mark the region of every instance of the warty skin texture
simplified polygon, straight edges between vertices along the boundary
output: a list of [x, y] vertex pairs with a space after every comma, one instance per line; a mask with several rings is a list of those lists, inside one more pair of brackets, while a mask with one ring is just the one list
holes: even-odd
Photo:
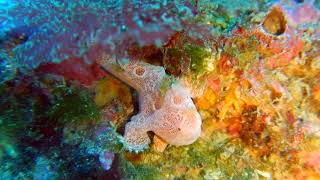
[[163, 67], [151, 65], [140, 61], [129, 61], [125, 63], [120, 63], [106, 55], [104, 55], [102, 59], [98, 62], [103, 68], [135, 89], [139, 95], [139, 113], [133, 116], [125, 126], [124, 141], [125, 148], [130, 151], [139, 152], [147, 148], [150, 143], [150, 139], [147, 133], [150, 130], [169, 144], [178, 146], [191, 144], [197, 140], [201, 133], [201, 118], [191, 98], [189, 91], [178, 82], [172, 84], [167, 88], [165, 92], [161, 92], [161, 87], [167, 76]]

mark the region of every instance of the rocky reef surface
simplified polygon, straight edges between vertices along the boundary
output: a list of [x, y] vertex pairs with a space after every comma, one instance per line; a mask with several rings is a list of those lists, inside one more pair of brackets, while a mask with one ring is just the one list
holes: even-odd
[[167, 0], [132, 1], [122, 0], [73, 0], [69, 1], [47, 0], [36, 1], [32, 0], [10, 0], [0, 2], [0, 179], [202, 179], [320, 179], [320, 2], [316, 0], [295, 1], [291, 0], [233, 0]]

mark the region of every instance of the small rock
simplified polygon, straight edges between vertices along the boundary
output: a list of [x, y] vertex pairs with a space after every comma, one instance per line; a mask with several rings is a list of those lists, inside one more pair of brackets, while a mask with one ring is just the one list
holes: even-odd
[[105, 170], [109, 170], [111, 168], [115, 155], [114, 153], [108, 152], [101, 152], [99, 156], [99, 160], [102, 166]]
[[157, 152], [163, 152], [166, 148], [168, 144], [166, 142], [156, 135], [155, 135], [153, 139], [153, 143], [152, 148]]

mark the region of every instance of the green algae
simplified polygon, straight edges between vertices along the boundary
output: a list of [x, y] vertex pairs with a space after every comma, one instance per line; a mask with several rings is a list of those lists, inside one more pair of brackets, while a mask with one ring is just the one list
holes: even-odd
[[[173, 176], [177, 178], [188, 179], [193, 179], [197, 177], [201, 177], [201, 179], [239, 179], [252, 177], [255, 173], [248, 163], [245, 168], [239, 167], [238, 163], [242, 162], [242, 159], [246, 159], [244, 153], [240, 147], [233, 143], [228, 141], [227, 139], [224, 139], [220, 142], [213, 142], [215, 141], [205, 143], [201, 142], [196, 143], [188, 147], [172, 147], [168, 149], [164, 152], [163, 157], [156, 160], [162, 162], [161, 164], [154, 162], [146, 163], [147, 166], [154, 167], [161, 167], [159, 171], [155, 175], [161, 175]], [[177, 173], [172, 169], [178, 168], [185, 169], [185, 172]], [[192, 171], [199, 171], [198, 174], [193, 174]], [[233, 152], [227, 152], [231, 150]]]
[[32, 131], [31, 125], [36, 115], [32, 108], [39, 102], [31, 98], [25, 98], [28, 93], [28, 90], [21, 88], [16, 89], [5, 83], [0, 85], [0, 145], [0, 164], [1, 162], [0, 171], [4, 174], [0, 173], [0, 178], [9, 179], [13, 179], [14, 176], [17, 179], [21, 179], [21, 177], [25, 179], [31, 178], [30, 171], [30, 167], [25, 164], [32, 166], [32, 156], [28, 156], [32, 153], [38, 152], [34, 148], [28, 145], [29, 139], [36, 139], [40, 135], [36, 132]]
[[160, 86], [160, 90], [161, 94], [165, 95], [164, 94], [168, 91], [167, 90], [171, 88], [171, 86], [177, 82], [176, 78], [172, 77], [174, 76], [167, 76], [169, 75], [165, 76], [163, 80], [162, 81], [161, 85]]
[[16, 137], [24, 132], [28, 126], [30, 119], [27, 115], [29, 111], [20, 107], [24, 105], [24, 103], [27, 107], [30, 102], [26, 101], [27, 102], [21, 102], [13, 95], [7, 95], [8, 90], [5, 85], [1, 85], [0, 90], [2, 96], [6, 96], [6, 98], [1, 97], [0, 106], [1, 110], [0, 111], [0, 145], [1, 143], [0, 150], [0, 161], [2, 157], [7, 155], [12, 158], [16, 158], [18, 155], [18, 151], [15, 144], [17, 143]]
[[56, 117], [61, 124], [72, 123], [91, 120], [98, 120], [100, 117], [100, 109], [96, 105], [93, 100], [93, 99], [87, 91], [83, 89], [73, 87], [63, 86], [56, 87], [53, 91], [54, 98], [54, 102], [48, 113], [49, 117]]
[[185, 46], [185, 50], [188, 56], [190, 57], [191, 61], [191, 70], [198, 75], [200, 75], [206, 72], [207, 63], [206, 60], [208, 58], [211, 56], [211, 53], [204, 47], [193, 45], [188, 44], [188, 45]]
[[230, 56], [236, 58], [238, 67], [239, 68], [243, 70], [248, 70], [254, 63], [258, 61], [258, 60], [261, 55], [258, 51], [257, 46], [258, 48], [259, 43], [258, 39], [254, 36], [251, 36], [246, 39], [243, 39], [239, 37], [236, 37], [232, 39], [232, 44], [224, 47], [224, 52]]
[[[97, 160], [92, 154], [88, 154], [89, 145], [94, 144], [92, 149], [99, 150], [104, 147], [104, 143], [94, 138], [90, 144], [89, 140], [92, 136], [94, 125], [100, 118], [100, 110], [94, 103], [91, 95], [87, 90], [67, 84], [61, 83], [61, 79], [57, 82], [55, 78], [41, 81], [37, 78], [24, 77], [15, 79], [14, 82], [9, 82], [0, 86], [1, 97], [0, 100], [0, 163], [1, 161], [0, 171], [5, 173], [0, 175], [0, 178], [10, 179], [21, 176], [25, 179], [32, 179], [37, 168], [39, 166], [35, 158], [43, 155], [49, 159], [54, 171], [59, 171], [59, 177], [66, 175], [69, 177], [74, 174], [76, 176], [81, 174], [90, 173], [92, 167], [99, 167]], [[74, 139], [68, 139], [64, 132], [71, 127], [75, 127], [76, 132], [70, 135]], [[109, 133], [105, 139], [110, 139]], [[70, 167], [70, 163], [75, 165]], [[78, 135], [78, 139], [74, 136]]]
[[[132, 166], [136, 167], [140, 165], [156, 169], [152, 172], [154, 177], [161, 177], [161, 179], [236, 179], [248, 179], [257, 178], [256, 169], [261, 168], [255, 160], [249, 155], [248, 151], [238, 138], [231, 138], [228, 134], [218, 131], [214, 131], [192, 144], [188, 146], [177, 146], [179, 147], [172, 146], [168, 147], [163, 153], [156, 152], [151, 149], [141, 154], [141, 161]], [[209, 126], [208, 121], [204, 121], [204, 126]]]
[[[225, 12], [224, 11], [220, 12], [222, 11], [219, 12], [219, 6], [216, 6], [212, 7], [214, 10], [210, 12], [210, 15], [208, 14], [200, 16], [199, 15], [196, 19], [197, 22], [204, 22], [202, 23], [208, 24], [214, 28], [214, 30], [217, 34], [231, 31], [234, 26], [236, 25], [237, 21], [237, 19], [230, 16]], [[209, 11], [208, 9], [204, 9], [201, 11]]]
[[197, 5], [198, 14], [195, 18], [196, 23], [201, 23], [210, 26], [212, 34], [220, 36], [221, 35], [228, 35], [236, 26], [245, 27], [250, 27], [250, 20], [259, 12], [266, 9], [268, 6], [268, 1], [255, 1], [251, 0], [247, 1], [237, 0], [233, 1], [223, 0], [219, 0], [215, 1], [211, 0], [202, 0], [198, 1], [191, 1], [192, 4]]
[[131, 161], [126, 160], [123, 154], [120, 154], [119, 159], [119, 165], [118, 169], [121, 174], [121, 178], [125, 180], [137, 180], [135, 179], [144, 180], [157, 180], [162, 179], [158, 173], [157, 169], [153, 167], [146, 165], [135, 165], [130, 162]]

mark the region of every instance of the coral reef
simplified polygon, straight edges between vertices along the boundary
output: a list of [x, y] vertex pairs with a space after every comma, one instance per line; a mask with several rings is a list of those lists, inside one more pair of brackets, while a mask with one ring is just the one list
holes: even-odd
[[[288, 20], [291, 12], [284, 1], [269, 8], [256, 24], [248, 28], [234, 28], [231, 36], [222, 37], [217, 47], [221, 49], [213, 52], [219, 53], [214, 60], [209, 62], [214, 66], [212, 71], [205, 70], [206, 74], [207, 86], [203, 95], [196, 98], [195, 103], [203, 120], [203, 131], [198, 141], [187, 147], [168, 148], [160, 154], [158, 149], [161, 145], [156, 139], [152, 150], [145, 152], [138, 156], [132, 154], [127, 158], [136, 165], [147, 165], [155, 168], [164, 179], [180, 178], [185, 179], [262, 179], [260, 178], [271, 179], [319, 178], [319, 163], [317, 151], [319, 147], [319, 108], [315, 107], [317, 101], [319, 78], [319, 69], [317, 65], [319, 54], [319, 46], [318, 41], [314, 39], [317, 29], [314, 25], [313, 17], [314, 9], [309, 14], [305, 11], [304, 16], [308, 17], [304, 24], [297, 25]], [[304, 9], [310, 2], [295, 6], [294, 9]]]
[[320, 6], [318, 0], [172, 0], [168, 1], [156, 0], [72, 0], [68, 1], [60, 0], [25, 1], [12, 0], [0, 2], [0, 179], [171, 179], [320, 179], [320, 40]]

